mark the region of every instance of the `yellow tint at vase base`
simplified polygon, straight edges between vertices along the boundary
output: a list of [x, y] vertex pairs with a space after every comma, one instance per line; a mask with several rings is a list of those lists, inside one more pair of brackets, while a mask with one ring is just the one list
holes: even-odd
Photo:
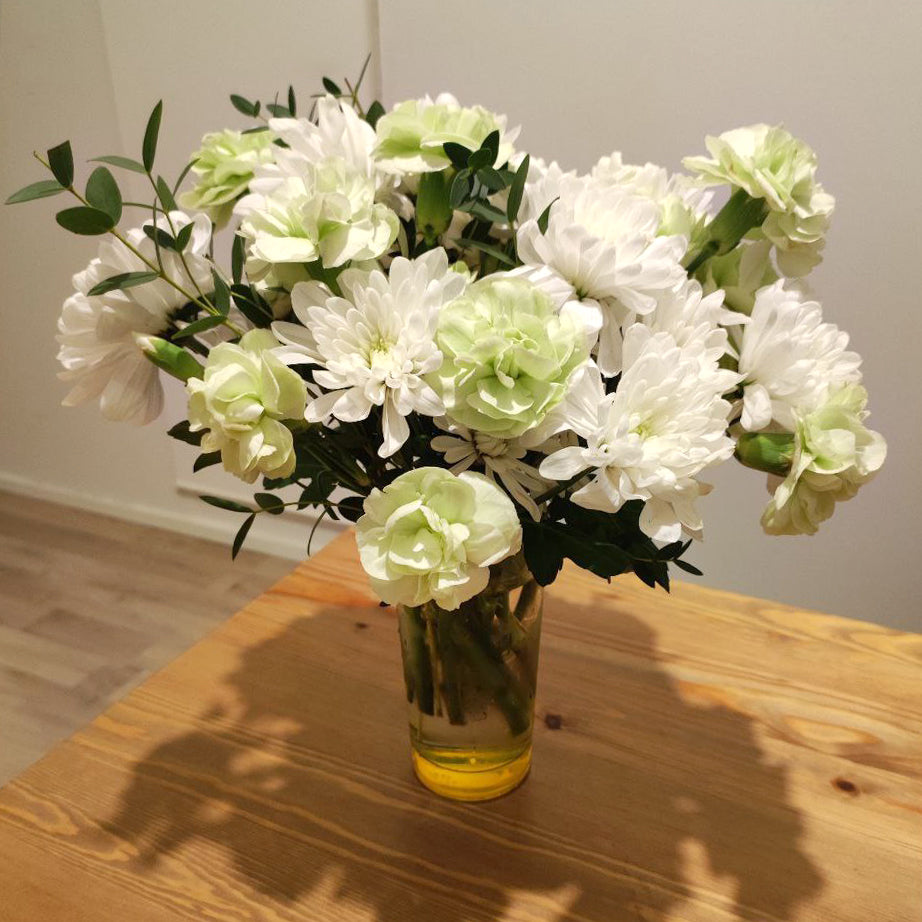
[[418, 778], [425, 787], [442, 797], [459, 801], [473, 802], [490, 800], [503, 796], [518, 787], [525, 779], [530, 769], [532, 750], [530, 744], [524, 751], [509, 761], [484, 765], [482, 751], [472, 750], [467, 754], [456, 749], [444, 754], [451, 757], [444, 760], [439, 759], [440, 752], [428, 750], [437, 761], [423, 757], [414, 749], [412, 753], [413, 767]]

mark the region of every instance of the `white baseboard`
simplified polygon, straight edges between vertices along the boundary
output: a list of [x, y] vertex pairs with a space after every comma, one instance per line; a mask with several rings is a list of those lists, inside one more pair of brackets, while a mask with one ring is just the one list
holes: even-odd
[[[32, 480], [13, 473], [0, 471], [0, 490], [33, 497], [108, 515], [132, 522], [166, 529], [221, 543], [228, 544], [233, 533], [204, 507], [201, 515], [188, 512], [167, 511], [143, 504], [122, 502], [60, 486]], [[305, 559], [304, 537], [300, 533], [289, 535], [282, 533], [282, 529], [276, 528], [263, 531], [253, 530], [246, 542], [247, 549], [297, 560]], [[345, 526], [325, 519], [318, 527], [313, 544], [314, 549], [318, 549], [340, 533]], [[179, 488], [176, 495], [182, 496], [185, 491]]]

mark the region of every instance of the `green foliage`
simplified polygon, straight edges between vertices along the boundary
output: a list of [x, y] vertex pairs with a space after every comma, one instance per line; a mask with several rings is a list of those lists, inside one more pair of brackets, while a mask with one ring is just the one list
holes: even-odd
[[162, 176], [158, 176], [156, 180], [155, 186], [157, 194], [165, 212], [173, 211], [177, 209], [177, 205], [175, 199], [171, 190]]
[[56, 220], [59, 225], [75, 234], [89, 236], [105, 234], [113, 227], [115, 223], [109, 214], [96, 208], [80, 206], [63, 210], [56, 215]]
[[526, 562], [539, 584], [546, 585], [556, 579], [565, 558], [603, 578], [609, 579], [622, 573], [632, 571], [648, 585], [669, 589], [668, 563], [672, 563], [689, 573], [701, 574], [697, 568], [679, 559], [692, 542], [675, 542], [660, 548], [639, 529], [639, 517], [644, 505], [639, 501], [630, 501], [614, 514], [585, 509], [562, 497], [556, 497], [548, 508], [548, 520], [536, 523], [528, 519], [523, 522], [523, 542]]
[[251, 513], [244, 521], [238, 530], [232, 545], [232, 559], [235, 559], [242, 547], [252, 525], [255, 520], [255, 514]]
[[103, 163], [141, 174], [146, 172], [144, 166], [139, 162], [133, 159], [117, 155], [107, 155], [91, 159], [91, 162]]
[[370, 104], [365, 116], [367, 122], [374, 128], [381, 116], [385, 115], [385, 110], [382, 104], [377, 99]]
[[152, 111], [147, 123], [142, 144], [142, 161], [144, 169], [148, 174], [152, 171], [155, 159], [163, 107], [162, 100], [157, 103]]
[[247, 319], [256, 326], [264, 328], [270, 326], [274, 319], [271, 307], [253, 286], [241, 284], [234, 284], [231, 288], [231, 292], [234, 303]]
[[110, 171], [104, 165], [95, 169], [90, 176], [86, 186], [85, 197], [91, 206], [109, 215], [113, 225], [119, 222], [122, 212], [122, 197], [118, 185]]
[[530, 156], [526, 155], [515, 174], [513, 181], [511, 184], [507, 201], [507, 217], [511, 225], [515, 222], [520, 208], [530, 164]]
[[54, 180], [43, 180], [32, 183], [22, 188], [7, 198], [5, 204], [16, 204], [30, 201], [59, 194], [65, 189], [58, 181]]
[[193, 471], [194, 473], [206, 468], [217, 464], [221, 462], [221, 451], [215, 451], [213, 452], [203, 453], [196, 458], [193, 464]]
[[254, 118], [259, 116], [260, 109], [260, 105], [259, 101], [251, 102], [244, 97], [237, 94], [230, 94], [230, 100], [235, 109], [243, 114]]
[[258, 492], [254, 495], [254, 499], [263, 511], [273, 515], [279, 515], [285, 512], [285, 503], [277, 496], [271, 493]]
[[190, 323], [172, 335], [172, 339], [176, 340], [200, 334], [216, 327], [224, 323], [224, 316], [209, 314]]
[[183, 420], [167, 430], [167, 435], [182, 442], [196, 446], [200, 446], [204, 433], [203, 431], [190, 431], [190, 424], [188, 420]]
[[114, 290], [125, 290], [154, 280], [159, 278], [159, 273], [152, 271], [134, 271], [112, 276], [98, 283], [89, 290], [87, 294], [91, 296], [101, 295]]
[[339, 96], [343, 95], [341, 88], [329, 77], [324, 76], [322, 79], [322, 85], [327, 92], [335, 96]]
[[252, 508], [238, 502], [221, 497], [210, 495], [200, 495], [200, 499], [204, 502], [215, 507], [238, 513], [244, 513], [248, 514], [252, 513]]
[[243, 271], [245, 263], [245, 247], [246, 243], [245, 238], [235, 233], [231, 254], [232, 276], [234, 285], [240, 285], [243, 275]]
[[70, 142], [65, 140], [64, 142], [52, 148], [47, 151], [48, 163], [52, 173], [60, 185], [66, 188], [72, 185], [74, 177], [74, 162]]

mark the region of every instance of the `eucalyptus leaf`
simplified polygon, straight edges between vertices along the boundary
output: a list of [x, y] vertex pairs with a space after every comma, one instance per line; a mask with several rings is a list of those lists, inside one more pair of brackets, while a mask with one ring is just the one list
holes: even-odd
[[288, 108], [292, 117], [296, 117], [296, 100], [295, 93], [292, 86], [289, 84], [287, 97], [288, 99]]
[[47, 151], [48, 162], [52, 173], [57, 181], [64, 187], [71, 187], [74, 177], [74, 162], [70, 142], [65, 141]]
[[204, 432], [200, 430], [194, 432], [190, 430], [190, 424], [188, 420], [183, 420], [167, 430], [167, 435], [175, 439], [192, 445], [199, 446], [203, 438]]
[[158, 141], [159, 131], [161, 122], [163, 105], [162, 100], [157, 103], [152, 111], [147, 123], [142, 144], [142, 162], [146, 172], [150, 173], [153, 169]]
[[56, 180], [43, 180], [32, 183], [22, 188], [13, 194], [6, 200], [5, 204], [13, 204], [26, 202], [41, 198], [52, 196], [64, 191], [64, 187]]
[[455, 169], [460, 170], [468, 166], [469, 159], [472, 153], [469, 149], [455, 142], [447, 142], [443, 144], [443, 152], [448, 157]]
[[285, 512], [285, 505], [283, 500], [275, 494], [260, 492], [253, 495], [255, 500], [262, 510], [273, 515], [279, 515]]
[[222, 316], [226, 317], [229, 312], [230, 306], [230, 291], [227, 285], [216, 270], [212, 267], [212, 275], [214, 286], [214, 302], [215, 306], [220, 312]]
[[551, 203], [549, 203], [538, 219], [537, 223], [539, 230], [542, 234], [546, 233], [548, 226], [551, 209], [558, 199], [559, 197], [554, 199]]
[[175, 238], [176, 246], [178, 252], [184, 252], [191, 238], [195, 226], [193, 222], [190, 222], [179, 229]]
[[159, 200], [163, 206], [165, 212], [168, 212], [177, 210], [177, 205], [173, 194], [168, 185], [162, 176], [158, 176], [156, 180], [156, 188]]
[[90, 296], [101, 295], [114, 290], [125, 290], [154, 280], [159, 278], [159, 273], [152, 271], [138, 271], [124, 273], [110, 277], [98, 283], [86, 293]]
[[252, 102], [237, 94], [230, 94], [230, 100], [233, 106], [240, 112], [245, 115], [252, 117], [257, 117], [259, 110], [259, 102]]
[[175, 239], [166, 231], [152, 224], [145, 224], [142, 228], [143, 233], [160, 247], [167, 249], [175, 250], [177, 245]]
[[131, 158], [117, 155], [108, 155], [92, 158], [89, 162], [103, 163], [141, 174], [146, 172], [143, 165], [139, 162]]
[[104, 234], [110, 230], [114, 225], [110, 215], [105, 212], [95, 208], [81, 206], [63, 210], [57, 213], [56, 220], [59, 225], [75, 234], [91, 236]]
[[173, 334], [172, 339], [176, 340], [199, 334], [220, 325], [224, 322], [224, 317], [217, 315], [208, 315], [192, 322], [180, 330]]
[[208, 467], [213, 466], [221, 462], [221, 451], [215, 451], [213, 452], [203, 453], [196, 458], [193, 464], [193, 473], [197, 472]]
[[238, 502], [221, 497], [210, 495], [200, 495], [199, 499], [206, 503], [215, 507], [234, 512], [252, 514], [252, 508]]
[[322, 83], [325, 90], [329, 93], [335, 96], [339, 96], [342, 95], [342, 91], [338, 85], [333, 80], [325, 76], [322, 79]]
[[377, 99], [370, 104], [365, 117], [367, 122], [374, 128], [381, 116], [385, 115], [385, 110], [382, 104]]
[[497, 245], [469, 238], [458, 238], [457, 243], [461, 246], [475, 249], [495, 258], [502, 263], [513, 268], [516, 264], [512, 258], [503, 250]]
[[92, 172], [87, 183], [85, 196], [90, 205], [104, 212], [110, 216], [113, 224], [117, 224], [121, 217], [122, 211], [122, 197], [118, 185], [110, 171], [104, 166], [99, 166]]
[[239, 285], [242, 279], [245, 260], [245, 238], [239, 235], [235, 235], [231, 253], [232, 278], [235, 285]]
[[233, 542], [232, 549], [232, 559], [235, 559], [242, 547], [250, 529], [255, 519], [255, 514], [251, 514], [244, 521], [238, 530]]
[[509, 190], [507, 202], [507, 216], [511, 225], [516, 220], [521, 204], [530, 164], [530, 157], [527, 153], [516, 172]]

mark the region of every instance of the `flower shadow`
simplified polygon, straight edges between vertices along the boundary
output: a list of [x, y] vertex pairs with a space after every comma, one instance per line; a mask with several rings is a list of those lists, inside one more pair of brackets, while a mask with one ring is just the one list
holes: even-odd
[[[392, 611], [337, 607], [295, 619], [270, 638], [246, 650], [192, 730], [154, 748], [138, 764], [107, 829], [132, 845], [138, 862], [151, 868], [200, 867], [212, 889], [228, 901], [271, 902], [266, 918], [384, 922], [607, 922], [661, 919], [693, 902], [693, 918], [786, 920], [822, 886], [817, 870], [801, 848], [802, 818], [788, 802], [785, 770], [765, 761], [749, 718], [721, 707], [688, 704], [658, 660], [653, 631], [636, 617], [575, 609], [552, 597], [548, 609], [532, 776], [520, 790], [492, 804], [464, 805], [442, 801], [418, 787], [409, 768], [395, 625]], [[614, 643], [598, 658], [576, 652], [565, 626], [574, 614], [602, 626]], [[722, 757], [716, 784], [710, 784], [699, 755], [712, 749]]]

